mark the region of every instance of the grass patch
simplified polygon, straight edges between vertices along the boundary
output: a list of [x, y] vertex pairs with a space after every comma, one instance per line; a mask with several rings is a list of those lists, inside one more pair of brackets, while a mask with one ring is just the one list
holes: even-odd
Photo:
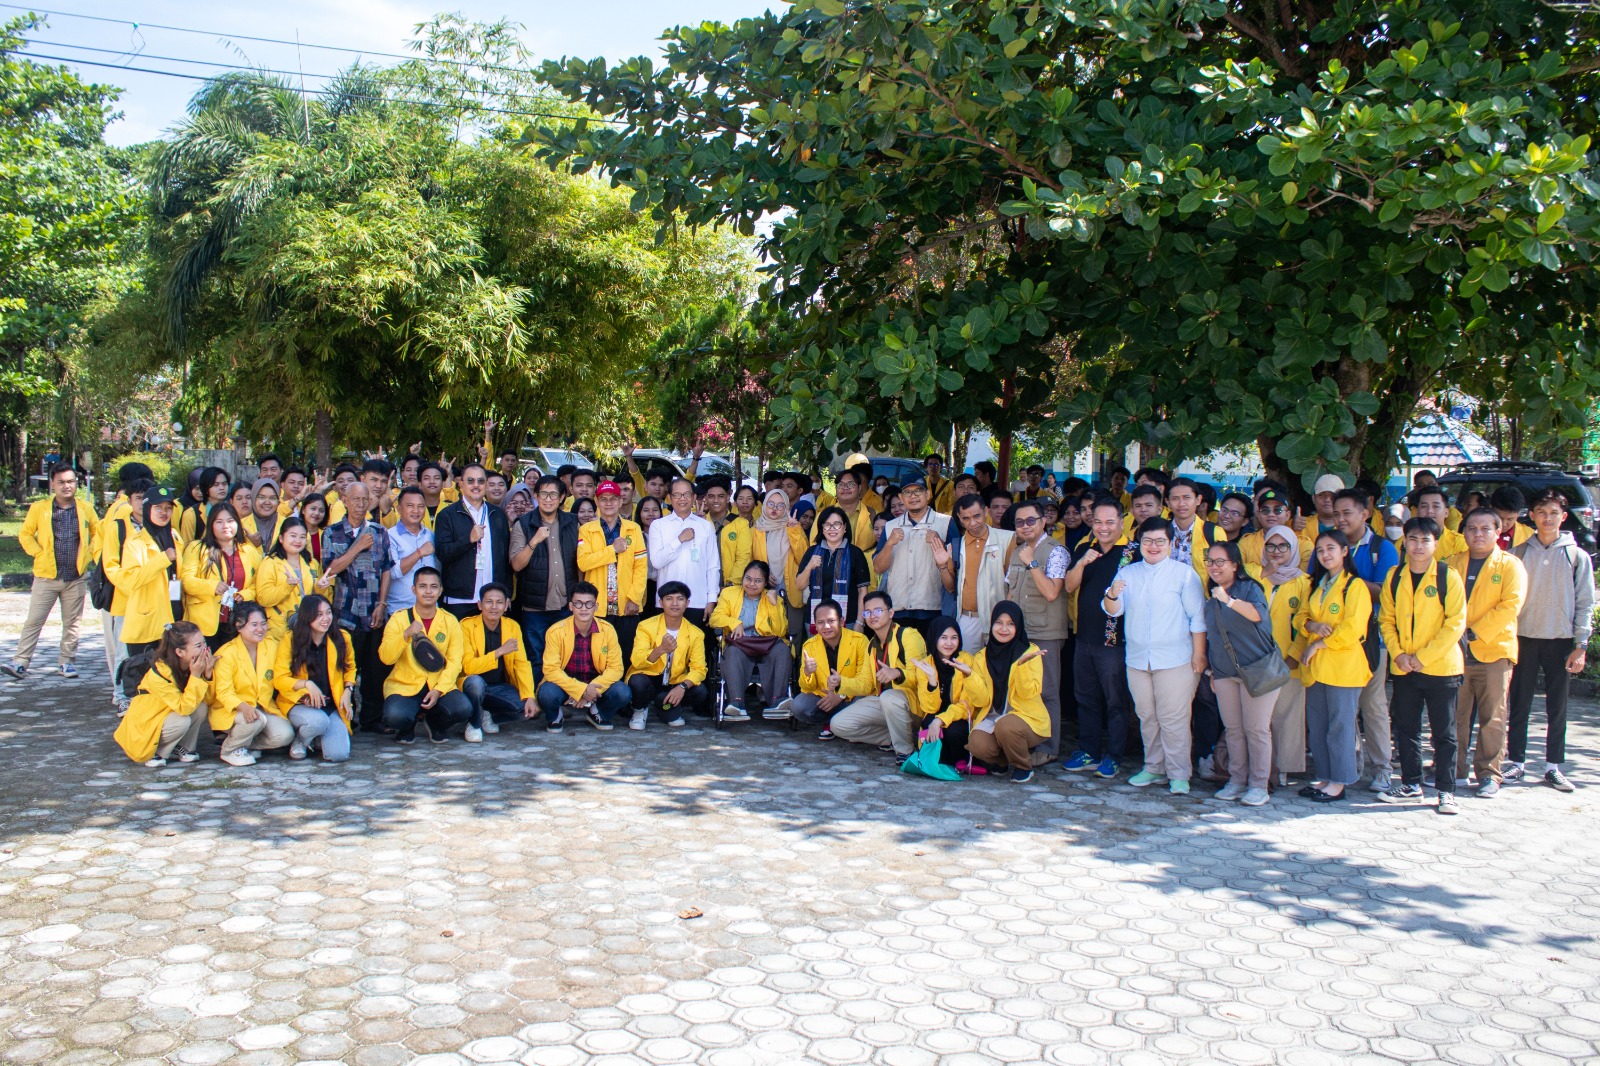
[[21, 515], [13, 517], [0, 517], [0, 575], [32, 574], [32, 559], [23, 550], [18, 539], [22, 519]]

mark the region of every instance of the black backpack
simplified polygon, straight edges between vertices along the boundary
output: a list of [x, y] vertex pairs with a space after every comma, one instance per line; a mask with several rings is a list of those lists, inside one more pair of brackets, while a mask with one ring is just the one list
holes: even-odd
[[[88, 584], [87, 588], [91, 604], [97, 610], [109, 610], [113, 603], [116, 590], [114, 585], [106, 574], [103, 559], [100, 564], [93, 567], [87, 576]], [[127, 532], [127, 522], [118, 519], [115, 524], [119, 531], [119, 563], [125, 547]]]
[[125, 697], [131, 699], [137, 695], [144, 679], [156, 662], [157, 646], [153, 646], [141, 652], [126, 658], [117, 666], [116, 682]]
[[[1436, 564], [1436, 583], [1442, 603], [1448, 589], [1448, 578], [1449, 568], [1447, 563], [1441, 561]], [[1388, 581], [1390, 595], [1392, 600], [1396, 599], [1403, 566], [1398, 564], [1391, 571]], [[1376, 670], [1376, 659], [1369, 645], [1368, 655], [1369, 667]], [[1372, 621], [1369, 625], [1369, 638], [1373, 627], [1377, 626], [1378, 610], [1375, 606]], [[1381, 647], [1381, 636], [1378, 643]]]
[[[1380, 605], [1375, 599], [1371, 606], [1367, 630], [1363, 640], [1364, 649], [1369, 670], [1376, 672], [1383, 648], [1379, 616], [1380, 612]], [[1369, 542], [1370, 561], [1374, 574], [1378, 565], [1380, 541], [1375, 533]], [[1398, 562], [1392, 573], [1399, 570]]]

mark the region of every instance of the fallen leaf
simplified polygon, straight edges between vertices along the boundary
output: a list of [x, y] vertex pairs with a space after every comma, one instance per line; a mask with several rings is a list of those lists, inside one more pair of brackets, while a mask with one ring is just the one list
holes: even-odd
[[679, 912], [678, 917], [685, 920], [695, 919], [703, 916], [703, 911], [696, 907], [689, 907], [684, 910]]
[[443, 930], [440, 935], [447, 938], [453, 937], [456, 934], [451, 930]]

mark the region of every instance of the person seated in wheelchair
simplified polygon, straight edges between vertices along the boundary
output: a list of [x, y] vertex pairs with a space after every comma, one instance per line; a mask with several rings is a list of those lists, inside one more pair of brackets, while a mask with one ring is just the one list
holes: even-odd
[[658, 590], [662, 612], [638, 623], [627, 682], [632, 694], [631, 730], [645, 730], [651, 708], [666, 725], [676, 728], [685, 725], [684, 708], [702, 717], [709, 716], [709, 695], [705, 682], [707, 675], [705, 632], [685, 619], [691, 590], [681, 581], [669, 581]]
[[773, 586], [768, 563], [758, 560], [750, 562], [743, 571], [741, 584], [723, 589], [707, 622], [723, 638], [722, 669], [728, 699], [722, 715], [726, 721], [748, 721], [746, 694], [752, 674], [757, 675], [765, 708], [763, 718], [788, 719], [787, 698], [792, 666], [792, 653], [786, 641], [789, 616], [781, 596]]

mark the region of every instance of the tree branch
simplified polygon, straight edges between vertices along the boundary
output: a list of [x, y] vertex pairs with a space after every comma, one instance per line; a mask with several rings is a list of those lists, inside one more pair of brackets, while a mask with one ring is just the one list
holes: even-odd
[[1223, 15], [1226, 23], [1238, 32], [1255, 41], [1267, 50], [1279, 68], [1287, 75], [1297, 80], [1302, 79], [1303, 75], [1300, 66], [1278, 43], [1272, 36], [1235, 13], [1230, 12]]

